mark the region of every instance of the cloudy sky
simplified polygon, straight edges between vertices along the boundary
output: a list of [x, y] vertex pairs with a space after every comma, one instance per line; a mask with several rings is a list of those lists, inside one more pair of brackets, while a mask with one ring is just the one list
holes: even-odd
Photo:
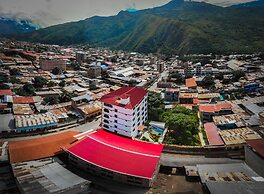
[[[0, 0], [0, 16], [10, 16], [20, 18], [28, 18], [41, 25], [46, 26], [73, 21], [84, 19], [95, 15], [104, 16], [115, 15], [121, 10], [131, 8], [142, 9], [149, 8], [165, 4], [171, 0]], [[236, 3], [249, 1], [251, 0], [205, 0], [205, 1], [220, 5], [228, 5]]]

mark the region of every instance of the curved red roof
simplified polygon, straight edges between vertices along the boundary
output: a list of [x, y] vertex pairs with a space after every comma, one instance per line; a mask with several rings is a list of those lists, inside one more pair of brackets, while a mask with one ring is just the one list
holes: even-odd
[[150, 179], [152, 178], [159, 160], [163, 147], [163, 145], [159, 144], [154, 144], [132, 140], [124, 137], [119, 136], [103, 130], [101, 130], [87, 136], [87, 137], [79, 142], [74, 144], [72, 147], [68, 148], [68, 152], [85, 161], [93, 164], [102, 168], [106, 169], [123, 174], [133, 176]]
[[[109, 104], [124, 107], [122, 108], [132, 109], [140, 102], [147, 93], [147, 92], [144, 88], [138, 87], [123, 87], [121, 88], [103, 96], [101, 99], [101, 101], [107, 104]], [[121, 98], [123, 98], [125, 97], [130, 97], [130, 102], [126, 105], [122, 105], [117, 101]]]

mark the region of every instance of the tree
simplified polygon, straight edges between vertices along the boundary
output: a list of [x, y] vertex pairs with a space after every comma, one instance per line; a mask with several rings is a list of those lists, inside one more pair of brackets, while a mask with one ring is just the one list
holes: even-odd
[[59, 98], [55, 97], [46, 97], [43, 99], [44, 103], [44, 104], [48, 104], [51, 105], [59, 103]]
[[46, 85], [48, 81], [46, 81], [48, 80], [41, 76], [37, 76], [35, 77], [34, 78], [33, 83], [36, 88], [41, 88], [45, 85]]
[[95, 85], [90, 85], [89, 88], [91, 90], [96, 90], [97, 88], [97, 86]]
[[66, 83], [65, 79], [64, 81], [63, 79], [59, 84], [59, 86], [64, 87], [65, 87]]
[[154, 92], [149, 92], [148, 97], [148, 119], [151, 121], [160, 121], [160, 115], [165, 111], [165, 107], [163, 99], [161, 98], [161, 94]]
[[206, 75], [202, 81], [201, 83], [202, 85], [203, 86], [208, 88], [214, 85], [214, 80], [212, 76], [210, 75]]
[[35, 95], [35, 89], [33, 85], [31, 84], [25, 84], [24, 86], [19, 88], [15, 90], [15, 93], [21, 96], [31, 96]]
[[58, 75], [62, 74], [63, 70], [61, 68], [57, 67], [56, 66], [53, 70], [52, 68], [52, 74], [57, 75]]
[[241, 70], [236, 70], [238, 71], [233, 71], [232, 75], [233, 73], [232, 81], [236, 82], [239, 81], [240, 78], [245, 76], [245, 73]]
[[223, 80], [224, 78], [224, 74], [223, 73], [219, 73], [215, 75], [215, 79]]
[[195, 145], [198, 143], [196, 137], [198, 133], [199, 120], [196, 111], [190, 110], [184, 107], [179, 107], [179, 106], [171, 110], [165, 111], [161, 116], [161, 120], [166, 123], [166, 127], [167, 126], [169, 131], [167, 134], [165, 139], [166, 143], [172, 144], [189, 145]]
[[6, 75], [0, 75], [0, 83], [5, 83], [9, 81], [8, 76]]
[[231, 80], [227, 79], [223, 79], [222, 84], [226, 84], [224, 85], [229, 84], [230, 84]]
[[16, 84], [20, 84], [21, 83], [20, 79], [14, 78], [16, 77], [11, 77], [10, 80], [11, 83]]
[[11, 76], [15, 76], [20, 75], [20, 71], [16, 68], [12, 68], [11, 70], [10, 68], [10, 74]]
[[48, 87], [53, 87], [57, 84], [55, 82], [51, 81], [50, 80], [47, 84]]
[[10, 87], [6, 84], [0, 84], [0, 89], [5, 90], [6, 89], [10, 89]]
[[101, 74], [102, 78], [109, 78], [109, 74], [108, 74], [107, 70], [102, 70]]
[[182, 75], [177, 71], [173, 73], [169, 76], [169, 79], [173, 78], [177, 80], [175, 82], [178, 84], [183, 84], [184, 83], [184, 79]]
[[193, 76], [193, 75], [188, 73], [188, 74], [185, 75], [185, 79], [192, 78]]
[[66, 92], [65, 92], [62, 94], [63, 95], [59, 97], [59, 101], [62, 103], [64, 102], [68, 102], [72, 100], [70, 99], [76, 96], [76, 95], [72, 93]]

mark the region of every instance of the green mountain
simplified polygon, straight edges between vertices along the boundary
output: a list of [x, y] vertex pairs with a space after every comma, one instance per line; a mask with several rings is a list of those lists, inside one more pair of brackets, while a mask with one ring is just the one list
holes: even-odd
[[264, 51], [264, 8], [262, 4], [259, 6], [245, 6], [221, 7], [202, 2], [197, 2], [178, 0], [174, 0], [163, 6], [134, 12], [122, 11], [117, 15], [109, 17], [93, 17], [80, 21], [67, 23], [46, 28], [22, 35], [20, 39], [37, 42], [63, 45], [78, 44], [88, 44], [92, 46], [100, 46], [109, 47], [113, 49], [119, 49], [149, 53], [147, 52], [170, 54], [201, 53], [220, 53], [241, 52], [246, 53], [260, 51]]

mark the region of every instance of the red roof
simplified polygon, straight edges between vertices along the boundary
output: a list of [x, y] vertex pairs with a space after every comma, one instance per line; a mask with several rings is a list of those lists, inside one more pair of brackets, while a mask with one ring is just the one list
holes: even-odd
[[25, 140], [13, 141], [9, 142], [9, 151], [10, 163], [14, 163], [33, 160], [45, 158], [54, 156], [64, 151], [60, 148], [66, 145], [68, 145], [76, 140], [75, 135], [79, 134], [79, 132], [73, 131], [66, 131], [68, 132], [64, 132], [53, 135]]
[[205, 123], [204, 126], [206, 134], [209, 144], [210, 145], [224, 145], [224, 143], [218, 133], [218, 130], [216, 126], [213, 122], [209, 122], [211, 123]]
[[223, 109], [231, 109], [232, 107], [233, 106], [229, 103], [221, 103], [221, 104], [205, 105], [200, 105], [199, 107], [199, 111], [202, 112], [209, 112], [213, 113], [214, 112], [218, 112], [222, 110]]
[[197, 98], [193, 98], [193, 104], [199, 104], [199, 99]]
[[[140, 102], [147, 93], [147, 92], [144, 88], [138, 87], [123, 87], [121, 88], [103, 96], [101, 99], [101, 101], [107, 104], [109, 104], [124, 107], [122, 108], [132, 109]], [[118, 102], [117, 101], [121, 98], [127, 98], [125, 97], [130, 97], [130, 102], [126, 105], [122, 105]]]
[[8, 95], [12, 95], [14, 93], [9, 89], [5, 90], [0, 90], [0, 96]]
[[187, 87], [196, 87], [197, 85], [195, 79], [196, 78], [188, 78], [190, 79], [185, 79], [185, 83]]
[[25, 104], [34, 103], [34, 100], [32, 96], [27, 97], [21, 96], [14, 96], [13, 99], [13, 103], [16, 104]]
[[154, 144], [132, 140], [130, 139], [113, 134], [104, 130], [101, 130], [96, 132], [89, 135], [85, 138], [79, 142], [74, 144], [72, 147], [68, 148], [68, 152], [85, 161], [93, 164], [102, 168], [106, 169], [123, 174], [128, 175], [144, 178], [150, 179], [152, 178], [159, 160], [163, 147], [163, 145], [159, 144]]
[[251, 147], [259, 154], [263, 157], [264, 157], [264, 140], [262, 137], [262, 139], [246, 140], [247, 144]]

